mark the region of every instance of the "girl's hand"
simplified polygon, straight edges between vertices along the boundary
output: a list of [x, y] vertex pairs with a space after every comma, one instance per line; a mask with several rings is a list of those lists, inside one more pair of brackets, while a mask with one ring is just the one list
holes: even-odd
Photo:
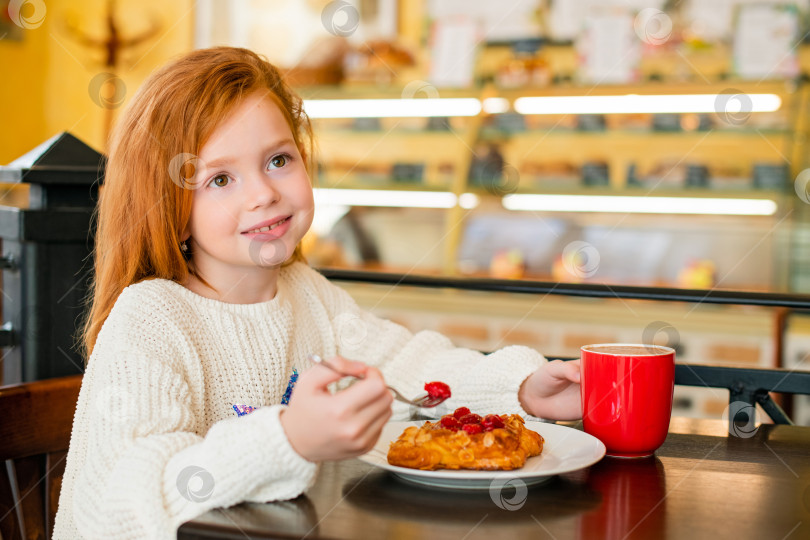
[[368, 452], [376, 443], [384, 425], [390, 419], [392, 398], [379, 371], [360, 362], [353, 362], [337, 356], [328, 360], [336, 367], [349, 374], [365, 377], [348, 388], [335, 394], [329, 392], [327, 386], [342, 377], [324, 366], [317, 365], [301, 374], [290, 399], [289, 406], [280, 416], [280, 421], [291, 445], [301, 456], [310, 461], [339, 460], [358, 456]]
[[582, 417], [582, 413], [580, 381], [580, 360], [568, 361], [556, 360], [547, 363], [534, 372], [522, 384], [518, 393], [518, 398], [524, 410], [537, 417], [555, 420], [575, 420]]

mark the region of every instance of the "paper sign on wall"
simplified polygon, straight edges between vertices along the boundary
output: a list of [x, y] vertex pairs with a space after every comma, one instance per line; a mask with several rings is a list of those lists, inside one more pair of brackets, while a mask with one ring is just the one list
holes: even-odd
[[638, 79], [641, 54], [641, 41], [634, 31], [634, 13], [630, 9], [615, 7], [604, 9], [592, 9], [584, 19], [584, 29], [577, 42], [577, 49], [580, 56], [580, 77], [583, 82], [598, 84], [621, 84], [634, 82]]
[[460, 17], [454, 17], [435, 21], [432, 32], [430, 82], [437, 87], [468, 87], [472, 85], [473, 81], [474, 68], [481, 36], [479, 23], [472, 18]]
[[788, 78], [798, 75], [799, 69], [797, 54], [799, 35], [799, 20], [798, 11], [793, 4], [773, 5], [756, 4], [737, 7], [733, 52], [733, 62], [735, 73], [741, 77], [758, 79], [773, 78]]

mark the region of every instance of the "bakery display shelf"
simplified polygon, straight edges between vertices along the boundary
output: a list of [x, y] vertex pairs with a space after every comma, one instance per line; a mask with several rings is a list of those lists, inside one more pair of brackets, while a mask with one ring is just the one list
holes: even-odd
[[[570, 127], [552, 126], [547, 128], [539, 128], [520, 130], [507, 130], [487, 127], [480, 130], [483, 137], [500, 136], [508, 138], [567, 137], [602, 139], [612, 140], [621, 137], [640, 139], [647, 139], [651, 137], [658, 139], [692, 139], [706, 136], [709, 141], [723, 141], [745, 138], [778, 137], [794, 136], [793, 130], [782, 128], [715, 128], [703, 130], [683, 131], [659, 131], [647, 128], [614, 128], [598, 131], [582, 130]], [[413, 134], [431, 134], [426, 132], [413, 132]], [[344, 131], [356, 134], [350, 130]]]
[[[519, 194], [568, 195], [573, 196], [587, 195], [591, 196], [668, 198], [672, 197], [709, 198], [771, 199], [780, 200], [794, 196], [792, 192], [775, 190], [706, 188], [693, 188], [685, 187], [681, 188], [646, 186], [640, 186], [620, 188], [576, 186], [566, 187], [540, 182], [532, 182], [524, 180], [517, 188], [508, 192]], [[467, 191], [483, 197], [502, 197], [505, 193], [494, 193], [492, 189], [476, 186], [470, 186]]]
[[451, 187], [449, 182], [441, 183], [416, 183], [405, 180], [401, 181], [387, 179], [387, 180], [372, 179], [364, 180], [353, 176], [351, 179], [343, 180], [336, 178], [324, 179], [322, 178], [312, 183], [314, 188], [345, 190], [347, 191], [356, 190], [380, 190], [403, 191], [426, 192], [434, 192], [438, 193], [450, 191]]

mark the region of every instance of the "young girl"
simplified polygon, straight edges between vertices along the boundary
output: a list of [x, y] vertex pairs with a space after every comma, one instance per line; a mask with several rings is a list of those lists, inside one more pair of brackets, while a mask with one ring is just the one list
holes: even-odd
[[[547, 362], [539, 353], [524, 347], [508, 347], [489, 355], [454, 347], [443, 335], [427, 331], [415, 334], [360, 309], [348, 294], [305, 265], [298, 245], [312, 222], [314, 203], [308, 171], [312, 160], [311, 129], [300, 102], [274, 67], [247, 49], [215, 48], [193, 51], [150, 76], [133, 99], [114, 132], [99, 208], [92, 304], [84, 335], [88, 362], [76, 413], [55, 526], [56, 538], [174, 538], [178, 525], [214, 507], [295, 498], [314, 482], [318, 461], [352, 458], [371, 450], [387, 420], [408, 418], [408, 407], [392, 401], [386, 382], [410, 397], [419, 395], [426, 381], [446, 381], [454, 392], [447, 408], [466, 406], [479, 413], [519, 413], [554, 419], [574, 419], [580, 417], [579, 362]], [[310, 366], [309, 354], [317, 354], [363, 379], [344, 390], [329, 392], [339, 376], [322, 366]], [[287, 406], [285, 399], [299, 371], [300, 376]]]

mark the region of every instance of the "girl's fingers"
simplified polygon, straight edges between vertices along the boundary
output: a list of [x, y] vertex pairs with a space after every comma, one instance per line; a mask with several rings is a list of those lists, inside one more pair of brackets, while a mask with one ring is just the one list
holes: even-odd
[[[328, 385], [343, 378], [344, 376], [323, 365], [316, 364], [302, 373], [299, 380], [298, 385], [310, 388], [316, 388], [325, 392]], [[369, 367], [361, 362], [350, 361], [340, 356], [335, 356], [329, 359], [329, 363], [339, 370], [346, 374], [355, 376], [360, 378], [364, 378]]]
[[546, 367], [548, 373], [551, 377], [562, 380], [566, 380], [577, 383], [580, 382], [580, 361], [578, 360], [569, 361], [555, 360], [556, 361], [549, 362]]
[[336, 398], [352, 410], [358, 412], [382, 402], [381, 406], [390, 405], [392, 398], [379, 371], [374, 368], [370, 368], [367, 373], [365, 379], [357, 382], [348, 388], [336, 394]]
[[303, 372], [302, 372], [296, 385], [296, 390], [305, 389], [315, 389], [326, 392], [328, 385], [343, 378], [343, 376], [324, 366], [320, 365], [315, 365]]
[[565, 362], [567, 370], [566, 376], [570, 381], [574, 382], [579, 383], [581, 379], [581, 371], [580, 360], [575, 360], [571, 361]]
[[391, 414], [390, 407], [386, 414], [382, 414], [372, 422], [367, 431], [368, 439], [367, 443], [364, 449], [363, 453], [370, 451], [376, 444], [385, 425], [390, 420]]
[[385, 423], [389, 420], [392, 413], [390, 405], [383, 403], [372, 408], [370, 407], [358, 413], [353, 420], [360, 428], [361, 433], [360, 438], [366, 440], [371, 437], [376, 441], [379, 435], [379, 431]]
[[364, 378], [369, 368], [369, 366], [361, 362], [349, 360], [339, 355], [328, 359], [329, 363], [345, 373], [357, 377]]

